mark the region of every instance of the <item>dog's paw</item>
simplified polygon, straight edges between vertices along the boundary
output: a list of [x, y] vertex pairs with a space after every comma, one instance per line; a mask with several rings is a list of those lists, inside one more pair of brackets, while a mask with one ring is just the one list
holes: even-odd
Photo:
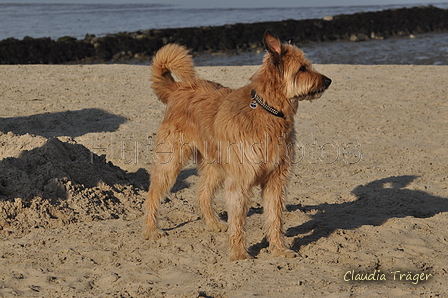
[[276, 248], [271, 250], [271, 254], [275, 257], [293, 258], [298, 257], [298, 254], [292, 250], [287, 248]]
[[218, 222], [208, 224], [209, 229], [214, 232], [226, 232], [227, 230], [227, 223], [226, 223], [222, 221], [216, 221]]
[[230, 259], [230, 261], [235, 261], [249, 259], [254, 259], [254, 257], [253, 257], [246, 252], [243, 253], [231, 254]]
[[157, 230], [144, 230], [143, 232], [143, 236], [144, 240], [148, 240], [152, 239], [153, 240], [161, 238], [165, 236], [167, 236], [167, 234], [166, 232], [159, 229], [155, 229]]

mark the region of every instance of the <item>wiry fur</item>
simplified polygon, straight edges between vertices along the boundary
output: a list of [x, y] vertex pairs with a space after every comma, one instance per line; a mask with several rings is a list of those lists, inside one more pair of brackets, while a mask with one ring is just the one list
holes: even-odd
[[[271, 252], [277, 256], [294, 257], [295, 253], [287, 248], [283, 240], [282, 212], [285, 206], [286, 186], [294, 153], [291, 144], [295, 142], [293, 118], [300, 100], [318, 98], [330, 84], [331, 80], [315, 71], [300, 49], [290, 44], [283, 44], [268, 31], [264, 37], [267, 53], [260, 69], [252, 77], [249, 85], [234, 90], [213, 82], [199, 79], [194, 70], [193, 63], [185, 48], [174, 44], [163, 47], [154, 57], [152, 67], [152, 87], [160, 100], [167, 105], [164, 119], [157, 132], [156, 147], [150, 185], [145, 205], [146, 211], [144, 233], [144, 238], [157, 237], [164, 234], [158, 227], [156, 219], [159, 202], [163, 195], [170, 190], [183, 166], [191, 159], [197, 164], [200, 180], [198, 199], [202, 217], [210, 228], [215, 231], [228, 230], [231, 260], [252, 258], [247, 252], [244, 235], [245, 219], [248, 211], [253, 186], [261, 185], [266, 221], [266, 232]], [[224, 185], [228, 216], [228, 225], [221, 221], [213, 210], [211, 200], [216, 189]], [[274, 116], [259, 106], [255, 110], [250, 107], [252, 88], [270, 106], [284, 113], [284, 118]], [[173, 73], [179, 80], [175, 80]]]

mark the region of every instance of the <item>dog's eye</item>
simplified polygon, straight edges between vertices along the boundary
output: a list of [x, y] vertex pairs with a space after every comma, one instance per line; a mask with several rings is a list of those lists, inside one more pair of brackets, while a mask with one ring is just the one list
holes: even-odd
[[304, 72], [308, 71], [307, 70], [306, 66], [302, 66], [299, 70], [299, 71]]

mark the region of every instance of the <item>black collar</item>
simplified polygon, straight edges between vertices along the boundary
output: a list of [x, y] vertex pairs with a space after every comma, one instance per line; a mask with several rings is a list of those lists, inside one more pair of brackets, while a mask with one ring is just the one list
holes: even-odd
[[265, 103], [262, 100], [253, 88], [251, 91], [251, 96], [253, 100], [250, 104], [250, 106], [253, 110], [254, 109], [256, 108], [256, 104], [260, 105], [261, 107], [270, 113], [275, 116], [280, 117], [285, 119], [283, 112], [279, 111]]

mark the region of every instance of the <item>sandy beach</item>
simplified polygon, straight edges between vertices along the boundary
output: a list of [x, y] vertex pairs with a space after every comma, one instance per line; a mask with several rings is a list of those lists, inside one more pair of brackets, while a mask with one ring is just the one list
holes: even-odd
[[[155, 134], [164, 114], [164, 105], [157, 100], [150, 87], [148, 66], [126, 65], [32, 65], [28, 66], [0, 66], [0, 297], [368, 297], [444, 297], [448, 288], [448, 96], [448, 66], [401, 66], [315, 65], [316, 69], [334, 80], [331, 87], [319, 101], [301, 103], [296, 118], [297, 156], [288, 190], [287, 209], [284, 216], [287, 242], [300, 256], [294, 259], [272, 258], [263, 239], [263, 212], [258, 190], [253, 198], [247, 221], [247, 238], [253, 260], [232, 262], [228, 261], [226, 233], [210, 232], [200, 220], [195, 200], [197, 174], [192, 163], [183, 170], [174, 187], [161, 203], [160, 222], [169, 235], [159, 240], [144, 241], [141, 236], [142, 206], [149, 183]], [[197, 68], [200, 76], [235, 88], [245, 85], [258, 66]], [[215, 199], [215, 208], [224, 220], [227, 216], [221, 191]]]

